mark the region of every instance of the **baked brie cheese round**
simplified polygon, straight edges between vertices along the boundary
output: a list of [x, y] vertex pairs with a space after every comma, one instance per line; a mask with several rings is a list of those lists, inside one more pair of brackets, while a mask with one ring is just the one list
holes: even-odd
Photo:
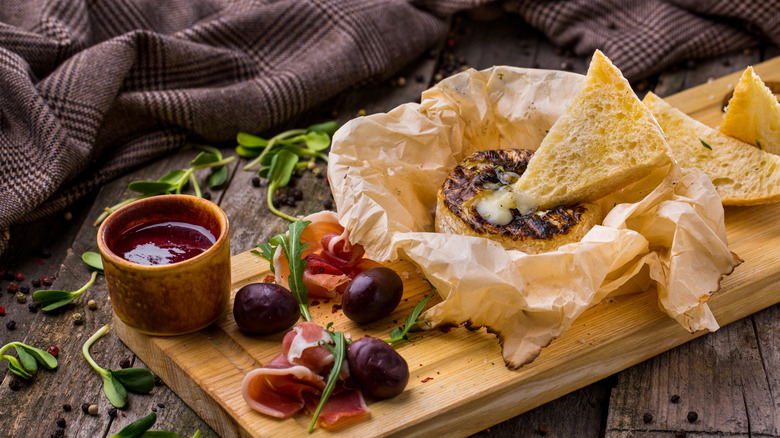
[[579, 241], [593, 226], [601, 222], [601, 209], [595, 204], [583, 203], [570, 206], [560, 206], [547, 210], [536, 210], [524, 215], [515, 208], [515, 200], [510, 190], [513, 184], [525, 170], [533, 151], [519, 149], [482, 150], [466, 157], [449, 175], [438, 192], [435, 225], [437, 232], [484, 237], [499, 242], [507, 249], [518, 250], [531, 254], [536, 254], [556, 249], [562, 245]]

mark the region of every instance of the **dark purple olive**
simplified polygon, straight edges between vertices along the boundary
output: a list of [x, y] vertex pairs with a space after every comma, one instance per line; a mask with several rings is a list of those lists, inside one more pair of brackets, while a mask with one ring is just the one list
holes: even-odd
[[253, 283], [242, 287], [236, 294], [234, 302], [233, 313], [237, 324], [240, 329], [251, 334], [268, 334], [280, 332], [293, 326], [298, 320], [300, 316], [300, 308], [294, 296], [287, 288], [271, 283]]
[[343, 294], [342, 303], [343, 312], [350, 319], [359, 323], [369, 323], [388, 315], [398, 306], [403, 294], [403, 283], [399, 275], [391, 269], [384, 267], [375, 267], [366, 270], [354, 277]]
[[404, 358], [386, 342], [376, 338], [366, 336], [351, 343], [347, 352], [347, 358], [351, 375], [355, 378], [364, 390], [375, 397], [383, 399], [395, 397], [403, 392], [409, 380], [409, 372], [408, 365]]

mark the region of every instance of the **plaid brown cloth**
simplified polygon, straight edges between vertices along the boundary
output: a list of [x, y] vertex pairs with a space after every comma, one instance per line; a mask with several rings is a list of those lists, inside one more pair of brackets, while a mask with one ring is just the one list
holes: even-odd
[[[453, 13], [487, 6], [502, 7], [519, 14], [561, 46], [571, 47], [582, 56], [600, 47], [631, 79], [650, 74], [680, 60], [715, 55], [756, 44], [761, 34], [780, 44], [780, 27], [777, 1], [630, 1], [364, 0], [173, 0], [156, 2], [143, 0], [32, 0], [0, 1], [0, 230], [57, 212], [100, 185], [130, 169], [183, 145], [189, 136], [208, 142], [231, 141], [239, 131], [262, 132], [346, 89], [389, 77], [393, 72], [443, 40], [448, 30], [448, 17]], [[0, 254], [6, 243], [0, 233]]]

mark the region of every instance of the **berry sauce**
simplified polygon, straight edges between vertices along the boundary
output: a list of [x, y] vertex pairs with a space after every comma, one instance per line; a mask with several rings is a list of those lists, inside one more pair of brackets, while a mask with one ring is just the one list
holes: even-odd
[[184, 222], [170, 221], [145, 222], [144, 223], [128, 229], [120, 235], [112, 249], [117, 254], [131, 262], [144, 265], [163, 265], [175, 263], [195, 257], [205, 251], [217, 241], [214, 234], [205, 227]]

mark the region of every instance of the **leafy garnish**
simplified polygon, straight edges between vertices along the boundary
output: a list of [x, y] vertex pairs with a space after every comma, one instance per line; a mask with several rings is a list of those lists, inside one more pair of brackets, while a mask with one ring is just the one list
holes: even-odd
[[236, 152], [240, 157], [254, 159], [244, 166], [244, 170], [251, 170], [260, 164], [258, 175], [269, 180], [267, 200], [269, 208], [273, 213], [292, 222], [298, 219], [281, 212], [273, 206], [273, 195], [277, 190], [286, 186], [295, 170], [308, 167], [320, 159], [327, 162], [328, 158], [324, 152], [330, 145], [332, 136], [338, 128], [337, 122], [332, 121], [313, 125], [305, 129], [294, 129], [282, 132], [269, 139], [264, 138], [243, 132], [238, 133]]
[[[109, 437], [110, 438], [180, 438], [179, 434], [173, 432], [160, 430], [153, 431], [149, 431], [156, 421], [157, 417], [154, 412], [126, 426], [117, 433]], [[193, 438], [198, 438], [201, 434], [200, 430], [198, 429], [193, 436]]]
[[300, 236], [304, 228], [312, 222], [297, 220], [289, 225], [289, 231], [288, 236], [282, 235], [275, 236], [276, 241], [281, 247], [284, 254], [288, 261], [290, 273], [288, 280], [289, 289], [293, 294], [298, 302], [301, 309], [301, 313], [306, 321], [312, 321], [308, 308], [308, 292], [303, 282], [303, 273], [307, 262], [301, 258], [303, 253], [309, 242], [301, 242]]
[[[0, 348], [0, 361], [7, 360], [9, 370], [14, 374], [25, 379], [30, 379], [37, 372], [39, 364], [47, 369], [55, 369], [58, 364], [56, 358], [47, 352], [20, 342], [11, 342]], [[18, 358], [3, 353], [13, 348], [17, 354]]]
[[330, 329], [333, 323], [331, 322], [326, 326], [326, 330], [334, 345], [332, 346], [328, 344], [322, 343], [331, 353], [335, 357], [326, 386], [323, 391], [317, 407], [314, 413], [308, 429], [308, 433], [312, 432], [322, 409], [330, 396], [335, 386], [342, 368], [346, 355], [346, 341], [342, 331], [332, 332]]
[[706, 148], [710, 150], [712, 150], [711, 146], [703, 140], [701, 139], [699, 139], [702, 145]]
[[93, 343], [95, 342], [107, 332], [110, 325], [106, 324], [88, 339], [82, 348], [82, 352], [85, 358], [94, 370], [98, 372], [103, 380], [103, 387], [104, 393], [111, 404], [117, 408], [121, 408], [125, 406], [127, 402], [127, 390], [140, 393], [149, 393], [154, 387], [154, 378], [151, 372], [144, 368], [126, 368], [118, 370], [105, 369], [99, 366], [91, 357], [89, 350]]
[[391, 344], [404, 340], [408, 340], [407, 334], [414, 326], [423, 321], [417, 319], [428, 302], [435, 294], [431, 294], [420, 301], [407, 318], [403, 327], [398, 327], [390, 331], [391, 339], [385, 341]]
[[759, 140], [756, 140], [756, 144], [759, 149], [762, 150], [762, 147]]
[[194, 175], [195, 171], [206, 168], [211, 168], [211, 173], [208, 180], [209, 187], [214, 188], [221, 186], [227, 181], [228, 173], [225, 165], [236, 159], [233, 157], [223, 158], [221, 151], [215, 147], [204, 145], [192, 145], [202, 151], [189, 163], [191, 167], [170, 172], [155, 181], [134, 181], [128, 184], [128, 188], [133, 191], [139, 193], [139, 195], [122, 201], [110, 207], [106, 207], [103, 212], [92, 225], [97, 226], [112, 212], [132, 202], [149, 197], [165, 194], [180, 194], [187, 184], [192, 184], [196, 196], [202, 197], [202, 191]]
[[90, 280], [81, 288], [73, 292], [61, 290], [40, 290], [33, 293], [33, 300], [44, 306], [42, 310], [47, 311], [51, 311], [64, 306], [70, 303], [84, 293], [87, 289], [93, 285], [97, 277], [98, 273], [103, 273], [103, 267], [102, 260], [99, 254], [92, 252], [85, 252], [82, 256], [82, 260], [86, 263], [89, 268], [93, 270]]

